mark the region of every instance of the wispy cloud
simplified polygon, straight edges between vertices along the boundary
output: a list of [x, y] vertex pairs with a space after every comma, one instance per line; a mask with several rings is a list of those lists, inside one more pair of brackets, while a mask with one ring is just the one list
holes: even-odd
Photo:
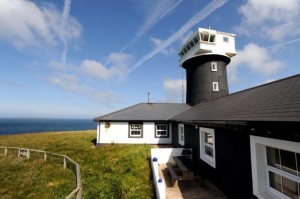
[[[33, 1], [15, 0], [10, 0], [8, 1], [1, 1], [0, 12], [0, 22], [1, 26], [0, 31], [0, 39], [2, 39], [19, 49], [22, 49], [26, 47], [35, 46], [42, 47], [46, 45], [49, 46], [56, 46], [60, 45], [60, 38], [62, 34], [67, 40], [76, 39], [80, 37], [82, 28], [78, 21], [74, 18], [70, 16], [68, 18], [68, 22], [64, 26], [63, 32], [60, 27], [61, 25], [62, 13], [58, 11], [58, 9], [51, 4], [43, 5], [39, 7]], [[68, 13], [68, 7], [66, 3], [66, 13]]]
[[1, 85], [6, 86], [12, 88], [22, 88], [22, 85], [16, 82], [10, 80], [4, 79], [0, 79], [0, 87]]
[[150, 52], [137, 61], [131, 69], [130, 67], [129, 73], [133, 71], [139, 67], [148, 60], [150, 59], [159, 53], [164, 50], [180, 38], [187, 32], [195, 25], [204, 19], [208, 16], [213, 12], [224, 5], [227, 1], [228, 0], [214, 0], [205, 7], [200, 11], [198, 12], [185, 24], [176, 32], [155, 48]]
[[89, 98], [90, 99], [108, 105], [114, 103], [119, 103], [121, 102], [121, 98], [118, 94], [111, 91], [105, 90], [95, 90], [89, 86], [87, 85], [81, 86], [86, 83], [82, 83], [80, 79], [75, 75], [73, 74], [63, 73], [59, 72], [61, 73], [56, 73], [49, 77], [48, 81], [52, 84], [60, 87], [67, 92], [75, 93]]
[[63, 11], [61, 20], [60, 29], [60, 38], [62, 42], [64, 47], [63, 51], [61, 55], [61, 60], [63, 64], [66, 64], [66, 58], [68, 50], [68, 44], [66, 36], [63, 34], [63, 30], [64, 30], [68, 22], [69, 15], [71, 6], [71, 0], [65, 0], [64, 3]]
[[[163, 50], [162, 49], [161, 54], [168, 56], [174, 54], [178, 53], [177, 52], [174, 48], [168, 48], [167, 50], [167, 48]], [[155, 47], [159, 46], [165, 41], [158, 38], [152, 37], [150, 39], [151, 42], [154, 46]]]
[[145, 9], [145, 21], [144, 23], [141, 27], [136, 33], [132, 40], [122, 48], [119, 52], [124, 52], [128, 47], [134, 43], [149, 30], [155, 25], [159, 22], [165, 17], [179, 5], [184, 0], [163, 0], [165, 1], [157, 0], [154, 0], [150, 1], [143, 1]]
[[296, 38], [298, 39], [293, 39], [288, 41], [279, 43], [266, 47], [266, 49], [272, 49], [285, 46], [291, 44], [296, 43], [300, 41], [300, 38]]

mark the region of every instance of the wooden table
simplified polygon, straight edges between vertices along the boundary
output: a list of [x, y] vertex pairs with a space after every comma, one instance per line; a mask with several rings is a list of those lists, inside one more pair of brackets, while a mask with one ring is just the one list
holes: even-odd
[[175, 162], [178, 167], [182, 172], [183, 176], [183, 180], [194, 180], [194, 174], [191, 160], [190, 159], [190, 158], [183, 156], [173, 156], [173, 158]]

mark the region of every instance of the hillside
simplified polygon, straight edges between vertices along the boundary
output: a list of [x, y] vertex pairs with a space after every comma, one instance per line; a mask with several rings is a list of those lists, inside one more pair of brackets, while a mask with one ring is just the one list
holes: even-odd
[[[66, 155], [70, 157], [80, 165], [83, 185], [83, 198], [153, 198], [153, 189], [151, 181], [151, 174], [149, 158], [151, 145], [110, 145], [99, 147], [94, 146], [96, 131], [63, 132], [31, 134], [8, 135], [0, 136], [0, 146], [20, 147], [43, 150]], [[0, 195], [10, 198], [38, 198], [42, 195], [46, 198], [63, 198], [63, 195], [67, 193], [75, 187], [75, 179], [73, 174], [68, 171], [63, 170], [61, 165], [56, 163], [44, 162], [33, 158], [28, 160], [21, 160], [13, 156], [4, 157], [2, 152], [0, 158]], [[28, 196], [29, 192], [32, 195]]]

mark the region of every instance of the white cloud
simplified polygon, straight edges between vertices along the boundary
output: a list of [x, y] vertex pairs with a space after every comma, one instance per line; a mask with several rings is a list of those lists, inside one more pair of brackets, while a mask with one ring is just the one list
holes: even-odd
[[259, 36], [265, 39], [269, 39], [275, 41], [280, 41], [288, 39], [292, 37], [300, 34], [300, 1], [298, 0], [247, 0], [245, 4], [240, 7], [239, 12], [243, 15], [242, 24], [238, 27], [238, 31], [248, 35]]
[[249, 68], [256, 73], [260, 75], [267, 76], [269, 76], [279, 71], [285, 64], [281, 61], [276, 60], [270, 55], [268, 50], [259, 46], [256, 44], [250, 43], [245, 46], [243, 50], [239, 51], [238, 51], [236, 56], [232, 58], [232, 61], [228, 68], [229, 80], [231, 82], [235, 82], [237, 79], [237, 72], [238, 68], [243, 67], [247, 67]]
[[93, 100], [106, 104], [118, 103], [121, 102], [120, 96], [117, 94], [111, 91], [99, 90], [101, 91], [96, 91], [92, 88], [86, 85], [86, 83], [82, 83], [80, 79], [76, 76], [72, 74], [60, 73], [55, 74], [49, 77], [49, 81], [50, 83], [60, 87], [66, 91], [83, 95]]
[[11, 43], [16, 47], [20, 49], [29, 46], [41, 46], [45, 44], [52, 46], [59, 45], [60, 37], [64, 37], [67, 40], [72, 40], [80, 37], [82, 30], [81, 26], [75, 18], [70, 16], [68, 20], [63, 29], [61, 29], [61, 25], [62, 13], [57, 10], [53, 5], [49, 4], [42, 6], [38, 7], [35, 3], [31, 1], [19, 0], [0, 0], [0, 22], [1, 26], [0, 31], [0, 38]]
[[106, 80], [111, 79], [116, 77], [120, 77], [124, 76], [127, 72], [130, 62], [133, 58], [131, 55], [122, 53], [111, 53], [107, 59], [107, 63], [109, 63], [110, 67], [108, 67], [101, 63], [96, 61], [87, 59], [87, 60], [82, 61], [81, 65], [80, 67], [82, 71], [92, 77], [94, 77], [101, 80]]
[[182, 95], [186, 93], [186, 80], [178, 79], [166, 78], [163, 83], [164, 91], [165, 89], [166, 101], [169, 102], [182, 102]]
[[62, 87], [64, 90], [74, 92], [83, 92], [83, 90], [81, 90], [80, 79], [74, 75], [70, 74], [62, 73], [58, 73], [54, 75], [49, 77], [49, 82], [55, 85]]

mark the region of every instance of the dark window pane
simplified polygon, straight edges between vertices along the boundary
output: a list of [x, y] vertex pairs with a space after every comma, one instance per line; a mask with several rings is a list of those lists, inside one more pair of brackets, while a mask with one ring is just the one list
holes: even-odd
[[166, 130], [167, 128], [167, 126], [165, 125], [158, 125], [157, 128], [159, 130]]
[[215, 40], [215, 35], [210, 35], [210, 41], [208, 42], [214, 42]]
[[198, 36], [193, 39], [193, 40], [195, 44], [199, 41], [199, 40]]
[[271, 187], [276, 190], [282, 193], [281, 184], [281, 176], [270, 171], [269, 172], [269, 181], [270, 187]]
[[209, 156], [213, 157], [213, 148], [206, 146], [205, 147], [205, 154], [207, 154]]
[[191, 48], [189, 44], [186, 46], [187, 50], [190, 50]]
[[284, 151], [286, 150], [280, 150], [281, 164], [283, 172], [284, 171], [291, 173], [295, 175], [297, 175], [296, 162], [296, 157], [294, 152]]
[[267, 163], [268, 165], [273, 167], [281, 169], [280, 168], [280, 164], [279, 153], [279, 149], [272, 148], [270, 147], [266, 147], [267, 155]]
[[166, 131], [161, 131], [161, 135], [166, 135]]
[[209, 35], [204, 33], [203, 36], [203, 41], [207, 41], [207, 43], [209, 39]]
[[284, 177], [282, 177], [283, 191], [284, 194], [294, 199], [298, 199], [298, 190], [297, 183], [291, 180]]

